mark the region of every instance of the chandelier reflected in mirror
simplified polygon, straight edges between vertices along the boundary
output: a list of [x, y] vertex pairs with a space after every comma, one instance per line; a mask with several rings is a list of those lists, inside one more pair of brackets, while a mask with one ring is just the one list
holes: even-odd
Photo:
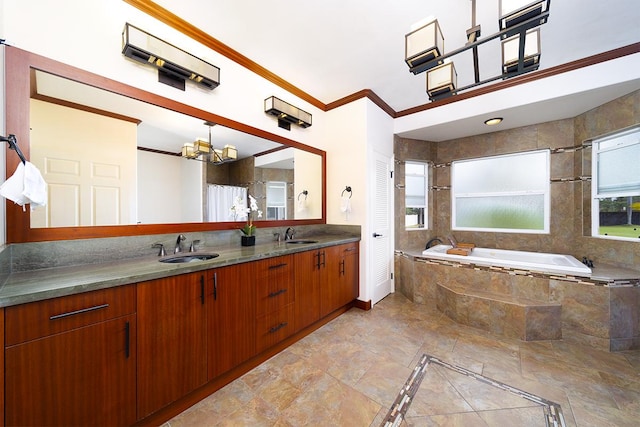
[[227, 144], [221, 149], [214, 148], [212, 144], [211, 135], [211, 128], [216, 124], [208, 121], [203, 123], [208, 127], [208, 141], [198, 137], [193, 143], [186, 143], [183, 145], [181, 155], [186, 158], [215, 164], [233, 161], [237, 159], [237, 149], [232, 145]]
[[[500, 79], [506, 79], [538, 69], [540, 64], [540, 26], [548, 21], [549, 15], [550, 0], [499, 0], [499, 10], [500, 16], [498, 20], [499, 32], [484, 38], [480, 39], [481, 29], [476, 23], [476, 1], [472, 0], [472, 16], [471, 27], [466, 32], [467, 43], [461, 48], [445, 53], [443, 34], [437, 19], [428, 18], [417, 24], [411, 32], [405, 35], [405, 61], [414, 75], [426, 72], [427, 92], [431, 101], [437, 100], [454, 95], [462, 91]], [[500, 40], [502, 47], [501, 74], [490, 78], [480, 79], [478, 46], [493, 40]], [[453, 57], [469, 50], [473, 51], [474, 83], [458, 88], [456, 70], [453, 61]]]

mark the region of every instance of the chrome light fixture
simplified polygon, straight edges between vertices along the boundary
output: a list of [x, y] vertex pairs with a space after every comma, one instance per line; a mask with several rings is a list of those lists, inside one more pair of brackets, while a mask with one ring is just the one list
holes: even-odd
[[[438, 23], [435, 19], [405, 35], [405, 61], [414, 75], [426, 72], [427, 90], [430, 100], [438, 100], [499, 79], [507, 79], [539, 68], [541, 55], [539, 26], [547, 22], [549, 17], [550, 0], [500, 0], [499, 32], [480, 39], [481, 31], [480, 25], [476, 25], [476, 1], [472, 0], [472, 25], [466, 32], [467, 43], [462, 47], [447, 53], [444, 52], [444, 39]], [[502, 40], [502, 74], [480, 80], [478, 47], [483, 44], [496, 39]], [[474, 82], [462, 87], [457, 87], [457, 73], [452, 61], [453, 57], [472, 49], [473, 56]]]
[[237, 159], [237, 150], [235, 146], [227, 144], [223, 149], [219, 149], [213, 148], [211, 141], [211, 128], [216, 124], [211, 122], [203, 122], [209, 128], [208, 141], [201, 138], [196, 139], [193, 143], [186, 143], [183, 145], [181, 155], [185, 158], [208, 162], [216, 164], [232, 161]]
[[290, 130], [290, 125], [294, 124], [304, 128], [310, 127], [312, 124], [312, 116], [311, 114], [296, 107], [274, 96], [272, 96], [264, 100], [265, 112], [272, 115], [276, 116], [278, 120], [278, 126], [286, 130]]
[[185, 81], [190, 80], [202, 87], [212, 90], [220, 84], [220, 68], [190, 54], [126, 22], [122, 35], [122, 51], [123, 55], [138, 62], [157, 67], [159, 81], [185, 91]]

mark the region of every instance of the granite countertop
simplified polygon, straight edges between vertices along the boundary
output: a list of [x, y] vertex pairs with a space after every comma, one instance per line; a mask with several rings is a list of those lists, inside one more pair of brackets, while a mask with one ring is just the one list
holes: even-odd
[[237, 245], [222, 247], [201, 247], [194, 253], [218, 253], [218, 257], [212, 259], [183, 263], [161, 263], [158, 256], [145, 256], [124, 261], [116, 261], [65, 267], [48, 268], [10, 274], [0, 289], [0, 307], [4, 307], [84, 292], [199, 271], [283, 255], [347, 243], [360, 241], [360, 237], [336, 235], [305, 236], [305, 240], [312, 240], [316, 243], [292, 244], [281, 242], [269, 242], [246, 247]]

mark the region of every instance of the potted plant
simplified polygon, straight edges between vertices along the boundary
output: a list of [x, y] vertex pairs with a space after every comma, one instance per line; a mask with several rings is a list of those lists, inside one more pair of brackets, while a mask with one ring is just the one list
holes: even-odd
[[235, 200], [230, 210], [234, 217], [234, 219], [239, 218], [243, 218], [246, 216], [248, 222], [239, 230], [242, 232], [241, 241], [242, 246], [255, 246], [255, 235], [256, 227], [253, 222], [253, 212], [256, 212], [257, 218], [262, 218], [262, 211], [258, 209], [257, 200], [252, 196], [248, 194], [249, 202], [249, 207], [247, 208], [244, 200], [239, 195]]

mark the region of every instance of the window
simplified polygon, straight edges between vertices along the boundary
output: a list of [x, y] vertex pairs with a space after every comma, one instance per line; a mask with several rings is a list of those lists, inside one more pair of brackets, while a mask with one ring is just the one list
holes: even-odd
[[537, 233], [549, 233], [550, 180], [550, 150], [537, 151], [452, 162], [451, 172], [452, 230], [468, 230], [502, 232]]
[[407, 161], [405, 164], [405, 226], [407, 230], [427, 229], [427, 220], [428, 174], [428, 165], [425, 163]]
[[624, 131], [593, 141], [592, 170], [592, 236], [612, 238], [623, 240], [629, 239], [634, 240], [640, 239], [640, 128], [635, 128]]
[[281, 220], [286, 219], [286, 182], [268, 181], [266, 187], [267, 188], [266, 203], [267, 207], [266, 212], [266, 220]]

